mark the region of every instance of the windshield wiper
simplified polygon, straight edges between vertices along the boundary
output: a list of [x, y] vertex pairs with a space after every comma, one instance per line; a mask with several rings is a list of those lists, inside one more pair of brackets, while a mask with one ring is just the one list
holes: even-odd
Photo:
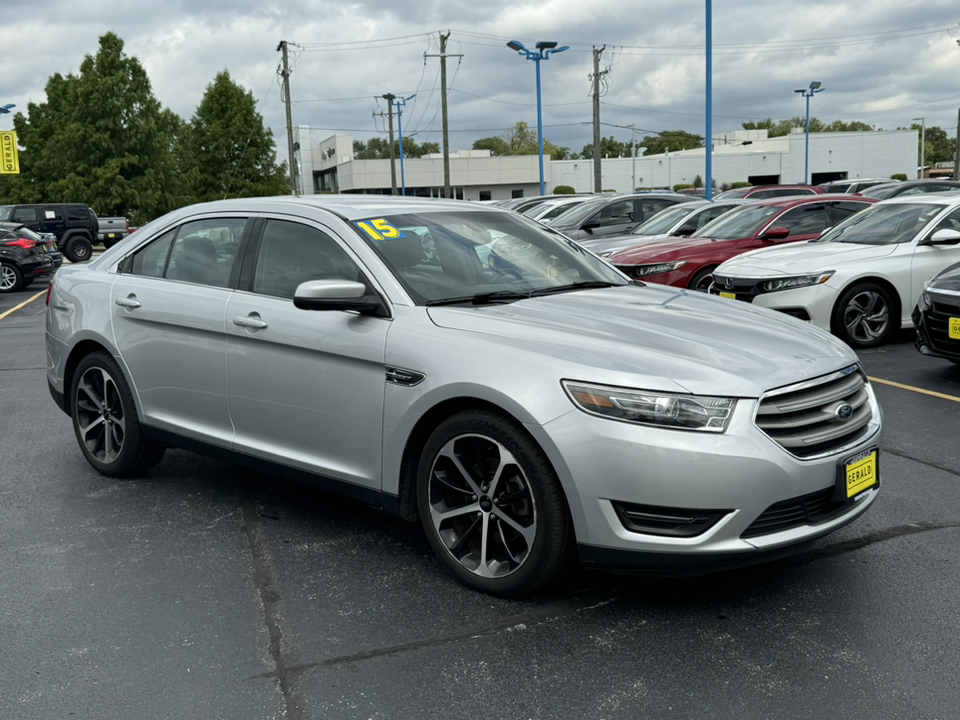
[[531, 293], [527, 292], [505, 291], [495, 291], [497, 292], [479, 293], [480, 294], [430, 300], [425, 303], [426, 306], [439, 306], [469, 303], [475, 305], [491, 304], [501, 302], [510, 302], [531, 297]]
[[619, 286], [622, 284], [606, 281], [581, 281], [568, 284], [544, 288], [530, 292], [530, 296], [538, 296], [561, 292], [566, 292], [574, 290], [612, 287]]

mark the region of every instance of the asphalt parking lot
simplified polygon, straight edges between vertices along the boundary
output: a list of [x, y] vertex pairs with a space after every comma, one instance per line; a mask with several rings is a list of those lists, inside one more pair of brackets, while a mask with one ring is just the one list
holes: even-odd
[[0, 297], [0, 390], [3, 423], [0, 522], [0, 718], [251, 718], [953, 718], [960, 703], [955, 677], [960, 669], [960, 443], [960, 367], [916, 353], [910, 332], [860, 356], [883, 406], [886, 430], [881, 463], [882, 494], [869, 514], [795, 557], [761, 567], [699, 578], [651, 579], [573, 570], [558, 586], [531, 600], [501, 600], [466, 590], [446, 575], [418, 529], [352, 501], [174, 449], [140, 481], [117, 481], [96, 474], [79, 453], [69, 420], [49, 399], [43, 368], [43, 287], [36, 287]]

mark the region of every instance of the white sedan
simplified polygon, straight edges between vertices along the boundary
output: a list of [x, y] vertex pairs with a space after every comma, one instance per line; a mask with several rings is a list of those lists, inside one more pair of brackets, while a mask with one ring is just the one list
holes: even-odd
[[940, 193], [927, 196], [910, 196], [884, 201], [853, 215], [811, 242], [760, 249], [737, 256], [717, 267], [711, 292], [787, 313], [834, 333], [854, 348], [866, 348], [882, 344], [896, 329], [912, 327], [911, 312], [926, 282], [949, 265], [960, 262], [960, 193]]

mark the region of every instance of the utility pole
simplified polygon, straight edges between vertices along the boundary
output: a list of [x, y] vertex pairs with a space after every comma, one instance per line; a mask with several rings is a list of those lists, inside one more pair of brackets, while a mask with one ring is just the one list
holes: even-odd
[[393, 103], [396, 96], [391, 93], [387, 93], [381, 96], [388, 101], [388, 115], [389, 141], [391, 180], [391, 195], [397, 195], [396, 169], [395, 160], [394, 138], [393, 129]]
[[441, 62], [441, 102], [443, 153], [444, 190], [442, 195], [446, 198], [452, 198], [450, 182], [449, 149], [448, 124], [447, 99], [446, 58], [451, 57], [463, 58], [463, 54], [446, 54], [446, 41], [450, 34], [449, 30], [446, 35], [440, 33], [440, 55], [424, 53], [424, 58], [431, 57], [439, 57]]
[[286, 123], [288, 146], [288, 161], [291, 190], [295, 196], [299, 194], [298, 182], [294, 152], [292, 117], [289, 79], [290, 73], [288, 61], [288, 41], [280, 41], [277, 50], [282, 52], [282, 92], [286, 113]]
[[600, 118], [600, 78], [609, 72], [609, 68], [601, 72], [599, 68], [600, 57], [606, 45], [600, 48], [593, 47], [593, 72], [590, 78], [593, 84], [593, 136], [594, 192], [602, 192], [601, 133]]

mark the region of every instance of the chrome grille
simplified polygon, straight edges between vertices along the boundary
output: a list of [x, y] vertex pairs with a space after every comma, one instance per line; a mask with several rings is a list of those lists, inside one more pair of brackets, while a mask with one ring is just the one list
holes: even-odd
[[790, 453], [801, 458], [808, 458], [836, 451], [858, 440], [868, 429], [873, 419], [873, 411], [870, 403], [866, 377], [858, 366], [851, 366], [837, 373], [772, 391], [761, 397], [756, 417], [756, 424], [761, 430]]

